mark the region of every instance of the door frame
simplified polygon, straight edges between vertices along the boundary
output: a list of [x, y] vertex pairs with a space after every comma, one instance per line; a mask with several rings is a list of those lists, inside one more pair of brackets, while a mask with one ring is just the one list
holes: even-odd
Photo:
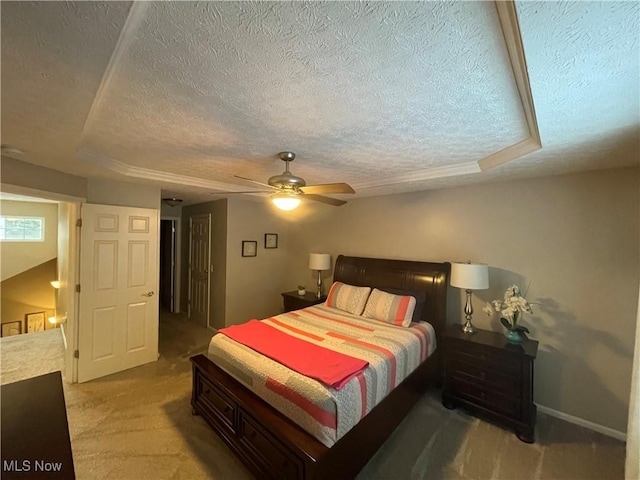
[[175, 247], [174, 270], [174, 293], [173, 291], [174, 299], [174, 309], [173, 313], [180, 313], [181, 311], [181, 266], [181, 243], [182, 237], [181, 217], [177, 216], [160, 216], [160, 225], [162, 220], [169, 220], [175, 222]]
[[205, 327], [210, 328], [211, 298], [212, 273], [210, 268], [212, 256], [211, 250], [212, 236], [212, 217], [211, 213], [193, 214], [189, 216], [189, 245], [188, 268], [188, 277], [187, 275], [188, 287], [187, 316], [191, 320], [191, 287], [192, 283], [191, 279], [192, 271], [191, 265], [192, 251], [192, 223], [194, 218], [202, 218], [206, 217], [208, 220], [208, 248], [207, 299], [207, 309]]
[[[64, 279], [59, 278], [62, 284], [57, 296], [65, 295], [67, 308], [66, 318], [62, 318], [60, 326], [65, 348], [63, 380], [67, 383], [77, 383], [78, 367], [74, 353], [78, 346], [77, 312], [79, 311], [79, 296], [74, 287], [79, 282], [80, 256], [80, 228], [75, 224], [80, 218], [81, 205], [86, 202], [86, 198], [15, 185], [2, 183], [0, 189], [4, 192], [56, 201], [60, 203], [66, 203], [70, 206], [67, 218], [68, 231], [64, 232], [68, 237], [69, 253], [68, 277]], [[58, 240], [63, 233], [58, 227]], [[61, 315], [56, 304], [56, 316]], [[58, 226], [60, 221], [60, 216], [58, 212]]]

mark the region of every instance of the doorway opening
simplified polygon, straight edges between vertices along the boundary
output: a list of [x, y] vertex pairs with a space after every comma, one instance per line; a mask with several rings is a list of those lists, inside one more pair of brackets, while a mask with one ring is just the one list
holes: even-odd
[[160, 234], [160, 261], [159, 265], [160, 285], [159, 293], [160, 307], [165, 311], [173, 313], [177, 313], [177, 268], [177, 236], [178, 228], [176, 219], [161, 219]]

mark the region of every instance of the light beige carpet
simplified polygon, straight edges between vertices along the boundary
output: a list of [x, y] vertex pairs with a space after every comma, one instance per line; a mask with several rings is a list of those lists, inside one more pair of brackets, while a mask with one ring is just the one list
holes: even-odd
[[[205, 351], [212, 332], [190, 322], [181, 316], [162, 314], [160, 329], [160, 360], [156, 362], [84, 384], [64, 385], [77, 479], [213, 479], [218, 480], [251, 478], [250, 474], [210, 429], [202, 418], [192, 416], [190, 404], [191, 378], [190, 355]], [[504, 480], [527, 479], [553, 480], [624, 479], [624, 443], [550, 417], [540, 413], [537, 428], [537, 442], [532, 445], [523, 444], [510, 432], [458, 411], [448, 411], [440, 405], [438, 392], [425, 396], [359, 475], [358, 480], [379, 479], [495, 479]], [[63, 350], [61, 333], [57, 330], [7, 338], [0, 341], [2, 384], [61, 369]]]
[[60, 329], [50, 329], [45, 331], [0, 338], [0, 384], [12, 383], [16, 381], [41, 375], [62, 369], [63, 364], [64, 346]]

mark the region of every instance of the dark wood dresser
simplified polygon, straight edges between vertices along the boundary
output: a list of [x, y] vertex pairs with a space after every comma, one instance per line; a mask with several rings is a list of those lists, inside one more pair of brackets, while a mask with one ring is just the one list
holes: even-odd
[[66, 412], [61, 372], [57, 371], [40, 376], [1, 386], [1, 439], [2, 445], [0, 462], [2, 471], [0, 475], [1, 479], [52, 479], [75, 480], [75, 473]]
[[297, 291], [288, 292], [282, 293], [284, 305], [284, 311], [287, 312], [304, 308], [321, 303], [325, 302], [327, 297], [323, 296], [317, 299], [316, 292], [306, 292], [304, 296], [298, 295]]
[[527, 338], [521, 345], [509, 344], [503, 334], [482, 330], [469, 334], [463, 333], [460, 325], [450, 325], [443, 336], [445, 363], [445, 376], [442, 400], [444, 406], [451, 409], [460, 406], [479, 416], [514, 430], [519, 439], [527, 443], [533, 443], [536, 414], [536, 406], [533, 402], [534, 361], [537, 353], [538, 342]]

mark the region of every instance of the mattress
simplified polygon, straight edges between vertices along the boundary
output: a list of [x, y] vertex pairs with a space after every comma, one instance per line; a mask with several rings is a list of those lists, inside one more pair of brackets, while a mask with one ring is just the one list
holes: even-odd
[[336, 390], [318, 381], [300, 374], [220, 333], [213, 336], [207, 354], [211, 360], [253, 392], [330, 448], [354, 426], [394, 388], [408, 376], [436, 350], [436, 340], [434, 328], [427, 322], [414, 323], [405, 328], [358, 316], [321, 304], [261, 320], [287, 334], [338, 352], [367, 361], [369, 366], [352, 379], [340, 390]]

